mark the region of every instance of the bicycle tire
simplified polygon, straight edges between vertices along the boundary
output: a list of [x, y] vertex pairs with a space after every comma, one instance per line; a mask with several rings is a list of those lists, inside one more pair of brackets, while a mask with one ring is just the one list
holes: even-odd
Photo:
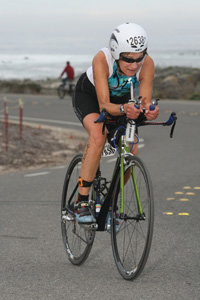
[[65, 88], [63, 85], [60, 85], [57, 90], [58, 95], [60, 99], [63, 99], [66, 93]]
[[[133, 168], [136, 176], [137, 184], [143, 211], [145, 214], [146, 220], [140, 220], [135, 218], [138, 214], [138, 209], [136, 201], [136, 195], [132, 177], [131, 175], [124, 186], [124, 216], [117, 215], [121, 206], [119, 189], [120, 185], [120, 174], [116, 182], [116, 188], [114, 194], [114, 200], [112, 206], [111, 231], [111, 241], [114, 258], [118, 271], [123, 278], [127, 280], [132, 280], [137, 278], [142, 271], [147, 261], [149, 254], [153, 235], [154, 217], [154, 204], [153, 191], [150, 177], [146, 167], [140, 158], [136, 157], [132, 157], [130, 160], [131, 165], [135, 167], [130, 166], [125, 170], [124, 174]], [[119, 223], [119, 227], [116, 231], [116, 218]]]
[[80, 173], [80, 167], [82, 158], [82, 154], [77, 154], [72, 160], [68, 168], [65, 179], [63, 189], [61, 207], [61, 228], [64, 245], [70, 262], [75, 265], [80, 265], [84, 263], [88, 256], [91, 250], [95, 236], [95, 231], [85, 226], [81, 225], [77, 222], [75, 217], [73, 213], [73, 206], [77, 198], [78, 188], [73, 195], [73, 198], [70, 205], [70, 209], [68, 209], [68, 203], [69, 199], [73, 192], [75, 187], [77, 186], [78, 180]]

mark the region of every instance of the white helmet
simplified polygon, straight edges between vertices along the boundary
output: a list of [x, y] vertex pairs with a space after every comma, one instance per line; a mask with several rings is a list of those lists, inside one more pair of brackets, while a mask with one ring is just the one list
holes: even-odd
[[110, 38], [109, 47], [112, 55], [115, 60], [118, 60], [120, 57], [120, 53], [125, 52], [131, 52], [138, 53], [142, 52], [147, 49], [148, 40], [147, 37], [145, 30], [140, 26], [136, 24], [132, 23], [126, 23], [119, 25], [112, 33], [112, 34]]

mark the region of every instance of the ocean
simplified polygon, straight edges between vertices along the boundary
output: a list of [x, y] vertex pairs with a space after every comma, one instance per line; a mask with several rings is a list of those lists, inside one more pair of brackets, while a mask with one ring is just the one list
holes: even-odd
[[[50, 78], [58, 78], [65, 65], [68, 60], [70, 61], [75, 70], [75, 75], [77, 76], [84, 72], [91, 65], [94, 54], [73, 54], [61, 53], [55, 49], [54, 49], [53, 53], [46, 53], [43, 51], [34, 53], [33, 51], [26, 51], [21, 50], [3, 51], [2, 52], [0, 48], [0, 79], [29, 79], [38, 80]], [[200, 50], [195, 50], [191, 51], [187, 50], [184, 51], [180, 50], [168, 50], [170, 51], [158, 50], [154, 51], [149, 50], [148, 53], [153, 58], [155, 65], [161, 67], [176, 66], [200, 68]]]

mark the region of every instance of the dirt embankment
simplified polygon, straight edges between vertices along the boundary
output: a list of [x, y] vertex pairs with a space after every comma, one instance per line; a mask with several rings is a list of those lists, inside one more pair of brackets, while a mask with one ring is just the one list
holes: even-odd
[[82, 152], [87, 140], [86, 133], [73, 130], [66, 130], [44, 126], [37, 126], [24, 124], [22, 134], [22, 138], [20, 138], [19, 125], [17, 124], [10, 123], [8, 129], [8, 148], [6, 152], [6, 139], [4, 123], [0, 123], [0, 174], [2, 173], [33, 168], [38, 168], [47, 166], [62, 165], [68, 163], [76, 153]]
[[194, 68], [173, 67], [169, 67], [164, 69], [156, 68], [155, 73], [154, 84], [153, 91], [154, 97], [165, 99], [179, 99], [196, 100], [200, 100], [200, 69]]

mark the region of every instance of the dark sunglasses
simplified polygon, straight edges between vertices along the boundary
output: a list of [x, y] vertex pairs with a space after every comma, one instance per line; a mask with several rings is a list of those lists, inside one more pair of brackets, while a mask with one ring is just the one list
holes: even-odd
[[128, 63], [137, 63], [141, 62], [146, 54], [146, 51], [142, 56], [136, 59], [134, 59], [126, 57], [121, 54], [120, 55], [120, 59], [125, 62]]

